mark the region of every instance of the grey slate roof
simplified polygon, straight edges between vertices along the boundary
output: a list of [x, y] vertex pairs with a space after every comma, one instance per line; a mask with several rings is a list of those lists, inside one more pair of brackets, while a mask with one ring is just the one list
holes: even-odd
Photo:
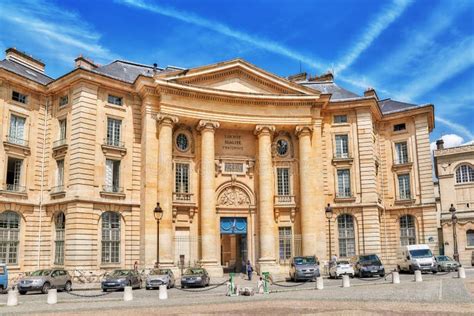
[[[133, 83], [139, 75], [151, 77], [153, 76], [153, 68], [154, 67], [135, 63], [121, 60], [117, 60], [107, 65], [101, 66], [93, 70], [95, 72], [101, 74], [123, 81], [130, 83]], [[161, 72], [163, 69], [157, 67], [157, 71]]]
[[321, 92], [325, 94], [332, 94], [331, 100], [339, 100], [355, 98], [360, 97], [360, 96], [352, 92], [340, 87], [332, 81], [306, 81], [298, 83], [306, 87], [312, 88]]
[[420, 105], [402, 102], [393, 100], [389, 98], [383, 100], [379, 100], [379, 106], [383, 114], [387, 114], [395, 112], [405, 111], [406, 110], [415, 108], [420, 106]]
[[5, 59], [0, 62], [0, 68], [2, 68], [27, 78], [40, 84], [45, 85], [49, 83], [54, 80], [54, 79], [44, 74], [27, 67], [15, 62]]

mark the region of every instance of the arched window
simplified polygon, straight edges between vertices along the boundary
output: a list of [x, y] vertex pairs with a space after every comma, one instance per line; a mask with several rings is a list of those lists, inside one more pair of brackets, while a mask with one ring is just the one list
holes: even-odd
[[353, 216], [347, 214], [343, 214], [337, 217], [339, 218], [337, 220], [338, 224], [339, 248], [339, 257], [350, 257], [355, 255], [355, 240], [354, 225], [354, 221]]
[[56, 215], [55, 220], [55, 256], [54, 263], [57, 265], [63, 265], [64, 263], [64, 248], [65, 226], [65, 216], [63, 212], [61, 212]]
[[120, 238], [121, 234], [120, 227], [120, 217], [119, 213], [113, 212], [106, 212], [102, 214], [102, 263], [120, 263]]
[[20, 228], [20, 216], [14, 212], [10, 211], [7, 211], [0, 214], [0, 263], [13, 264], [18, 264], [18, 255]]
[[410, 215], [405, 215], [401, 217], [400, 218], [400, 241], [402, 246], [416, 244], [416, 239], [415, 220], [414, 216]]
[[470, 229], [471, 230], [467, 230], [466, 234], [467, 242], [467, 246], [474, 246], [474, 230]]
[[472, 166], [468, 165], [462, 165], [457, 168], [456, 173], [456, 183], [461, 183], [474, 182], [474, 169]]

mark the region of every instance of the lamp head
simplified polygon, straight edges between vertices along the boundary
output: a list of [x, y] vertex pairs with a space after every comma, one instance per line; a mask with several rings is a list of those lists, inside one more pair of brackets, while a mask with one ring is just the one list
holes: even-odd
[[154, 209], [154, 216], [156, 220], [161, 220], [163, 216], [163, 210], [160, 206], [160, 203], [157, 203], [157, 205]]
[[327, 207], [325, 209], [325, 213], [326, 217], [328, 220], [332, 218], [333, 214], [333, 212], [332, 208], [329, 203], [328, 203]]

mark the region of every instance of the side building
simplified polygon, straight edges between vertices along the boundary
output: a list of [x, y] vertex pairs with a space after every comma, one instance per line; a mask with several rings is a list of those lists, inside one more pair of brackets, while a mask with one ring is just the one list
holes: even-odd
[[[15, 49], [8, 49], [6, 58], [0, 62], [0, 176], [0, 261], [8, 263], [12, 272], [29, 271], [39, 267], [59, 266], [71, 270], [99, 271], [122, 267], [132, 267], [136, 260], [143, 267], [151, 267], [158, 261], [161, 266], [175, 268], [197, 264], [207, 267], [213, 276], [239, 269], [243, 260], [251, 260], [259, 270], [286, 273], [291, 255], [315, 255], [324, 260], [335, 254], [347, 258], [357, 254], [378, 253], [388, 266], [394, 266], [400, 245], [426, 243], [437, 252], [437, 222], [428, 134], [434, 129], [434, 109], [432, 104], [418, 105], [379, 98], [372, 88], [359, 95], [339, 87], [331, 74], [313, 77], [302, 74], [281, 78], [240, 59], [190, 69], [150, 66], [119, 60], [100, 67], [84, 57], [76, 58], [76, 69], [56, 79], [46, 76], [42, 62]], [[153, 212], [158, 202], [164, 213], [158, 224]]]

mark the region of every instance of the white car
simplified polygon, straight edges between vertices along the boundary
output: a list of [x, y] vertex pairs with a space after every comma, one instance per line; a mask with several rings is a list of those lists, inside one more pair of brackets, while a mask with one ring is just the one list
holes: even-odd
[[348, 260], [338, 260], [335, 262], [330, 262], [329, 275], [330, 278], [337, 278], [341, 276], [342, 275], [348, 275], [353, 278], [355, 273], [354, 274], [354, 270], [352, 266]]

